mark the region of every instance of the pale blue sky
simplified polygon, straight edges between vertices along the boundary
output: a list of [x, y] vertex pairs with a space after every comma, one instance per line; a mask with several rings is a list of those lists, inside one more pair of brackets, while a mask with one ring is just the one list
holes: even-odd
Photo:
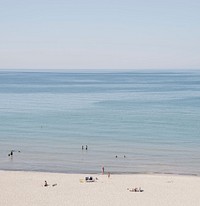
[[72, 69], [200, 69], [200, 0], [168, 0], [162, 1], [132, 0], [54, 0], [0, 0], [0, 68], [3, 69]]

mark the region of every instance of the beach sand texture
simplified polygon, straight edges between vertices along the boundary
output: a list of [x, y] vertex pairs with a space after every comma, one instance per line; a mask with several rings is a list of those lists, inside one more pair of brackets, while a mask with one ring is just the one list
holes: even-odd
[[[129, 174], [112, 175], [109, 179], [107, 175], [66, 174], [56, 173], [28, 172], [5, 171], [0, 171], [0, 205], [5, 206], [12, 206], [16, 205], [25, 206], [65, 206], [63, 205], [78, 206], [128, 206], [136, 205], [145, 206], [200, 206], [200, 177], [192, 176], [157, 175]], [[99, 178], [96, 182], [87, 183], [83, 181], [86, 176], [91, 176]], [[133, 188], [136, 187], [140, 187], [145, 191], [141, 192], [131, 192], [126, 188]], [[50, 186], [44, 187], [45, 179]], [[58, 184], [55, 186], [51, 186], [54, 184]]]

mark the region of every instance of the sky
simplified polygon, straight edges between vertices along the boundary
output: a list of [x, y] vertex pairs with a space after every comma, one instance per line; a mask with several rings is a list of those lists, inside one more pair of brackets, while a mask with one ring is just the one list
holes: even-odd
[[90, 69], [153, 69], [200, 69], [200, 0], [88, 0], [0, 0], [0, 69]]

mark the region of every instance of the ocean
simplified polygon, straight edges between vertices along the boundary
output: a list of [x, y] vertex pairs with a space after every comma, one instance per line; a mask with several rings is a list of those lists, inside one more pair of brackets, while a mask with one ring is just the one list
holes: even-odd
[[[0, 73], [0, 170], [40, 171], [72, 173], [100, 173], [103, 166], [106, 172], [117, 173], [166, 173], [200, 175], [200, 71], [110, 71], [94, 72], [84, 71], [80, 72], [66, 71], [28, 71], [2, 71]], [[20, 152], [14, 152], [13, 157], [7, 156], [12, 149]]]

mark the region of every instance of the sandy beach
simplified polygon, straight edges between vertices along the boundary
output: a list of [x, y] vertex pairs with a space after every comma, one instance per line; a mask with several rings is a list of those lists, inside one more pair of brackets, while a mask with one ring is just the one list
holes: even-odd
[[[78, 206], [82, 205], [89, 206], [105, 206], [109, 205], [120, 206], [138, 205], [143, 206], [200, 206], [200, 177], [192, 176], [158, 175], [129, 174], [111, 175], [109, 179], [107, 175], [96, 174], [98, 175], [84, 174], [69, 174], [53, 173], [31, 172], [5, 171], [0, 171], [0, 205], [5, 206], [12, 206], [16, 205], [25, 206], [65, 206], [63, 205]], [[98, 179], [94, 182], [85, 182], [85, 176], [91, 176]], [[143, 192], [131, 192], [126, 188], [135, 188], [140, 186]], [[44, 187], [44, 186], [45, 179], [50, 186]]]

